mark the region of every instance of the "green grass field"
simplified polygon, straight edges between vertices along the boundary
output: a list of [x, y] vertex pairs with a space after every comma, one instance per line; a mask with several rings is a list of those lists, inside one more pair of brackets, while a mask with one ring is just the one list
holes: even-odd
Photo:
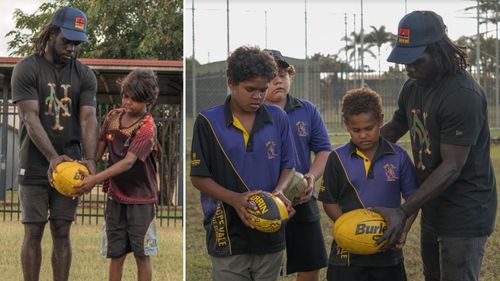
[[[108, 259], [100, 257], [100, 244], [101, 226], [74, 224], [71, 231], [73, 257], [69, 280], [76, 281], [102, 281], [108, 279]], [[175, 227], [158, 227], [159, 251], [158, 256], [152, 257], [153, 267], [153, 280], [162, 281], [183, 281], [183, 257], [182, 253], [183, 237], [182, 226]], [[20, 260], [20, 249], [24, 230], [21, 222], [0, 222], [0, 280], [23, 280]], [[45, 234], [42, 243], [42, 251], [43, 253], [40, 280], [52, 280], [52, 274], [50, 258], [51, 246], [50, 231], [46, 225]], [[124, 269], [123, 281], [137, 280], [137, 272], [134, 258], [132, 254], [127, 257]]]
[[[189, 177], [186, 181], [186, 253], [186, 281], [210, 280], [210, 273], [211, 267], [209, 258], [206, 252], [204, 230], [202, 224], [202, 215], [199, 200], [199, 192], [192, 186]], [[500, 254], [500, 233], [499, 229], [500, 221], [500, 213], [497, 208], [496, 228], [494, 232], [488, 240], [481, 273], [481, 280], [486, 281], [497, 281], [500, 274]], [[405, 263], [408, 279], [411, 281], [423, 281], [422, 268], [420, 259], [419, 232], [420, 228], [418, 219], [417, 218], [410, 232], [404, 249]], [[323, 231], [328, 251], [330, 248], [332, 238], [331, 229], [332, 223], [320, 207], [322, 215], [321, 222], [323, 226]], [[500, 171], [500, 145], [492, 146], [491, 153], [495, 171]], [[287, 276], [280, 279], [288, 281], [295, 280], [295, 276]], [[326, 275], [326, 269], [321, 269], [321, 280], [324, 280]], [[500, 180], [500, 176], [497, 176], [497, 186], [499, 186]], [[333, 138], [333, 142], [340, 143], [339, 139]], [[186, 175], [189, 175], [189, 171], [186, 171]]]

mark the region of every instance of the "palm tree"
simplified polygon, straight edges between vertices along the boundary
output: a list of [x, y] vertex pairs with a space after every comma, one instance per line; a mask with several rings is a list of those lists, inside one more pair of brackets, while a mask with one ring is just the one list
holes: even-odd
[[326, 55], [319, 53], [315, 53], [310, 59], [311, 61], [318, 62], [320, 69], [321, 72], [341, 72], [345, 69], [349, 69], [349, 64], [348, 66], [346, 62], [341, 61], [337, 55], [326, 54]]
[[378, 30], [374, 25], [370, 26], [372, 28], [372, 32], [366, 35], [365, 42], [372, 44], [372, 46], [376, 46], [377, 48], [378, 66], [379, 75], [380, 77], [381, 69], [381, 65], [380, 61], [381, 57], [381, 47], [385, 44], [392, 41], [395, 35], [389, 32], [386, 32], [386, 27], [383, 25], [378, 28]]
[[[488, 37], [480, 36], [480, 57], [481, 67], [482, 71], [487, 72], [495, 72], [496, 62], [495, 52], [496, 54], [495, 45], [495, 37]], [[476, 51], [477, 45], [476, 36], [468, 37], [462, 36], [455, 42], [461, 46], [468, 46], [466, 51], [470, 62], [474, 62], [476, 59]]]
[[345, 36], [341, 39], [346, 41], [346, 46], [340, 49], [338, 53], [345, 52], [348, 57], [347, 63], [354, 61], [354, 69], [361, 69], [361, 67], [365, 67], [359, 65], [361, 55], [368, 54], [372, 57], [376, 58], [375, 54], [369, 49], [374, 45], [369, 42], [365, 42], [362, 51], [361, 44], [361, 35], [356, 33], [357, 32], [353, 32], [346, 38]]
[[[488, 22], [490, 22], [494, 24], [498, 23], [500, 19], [496, 16], [496, 12], [498, 8], [498, 0], [479, 0], [479, 9], [481, 14], [480, 19], [480, 24], [484, 24]], [[472, 6], [467, 7], [466, 6], [465, 11], [473, 10], [476, 10], [477, 6], [477, 0], [470, 0], [475, 4]]]

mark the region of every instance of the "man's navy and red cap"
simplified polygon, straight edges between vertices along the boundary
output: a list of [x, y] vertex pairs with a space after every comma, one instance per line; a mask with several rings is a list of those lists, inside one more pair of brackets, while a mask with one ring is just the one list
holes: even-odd
[[416, 61], [424, 52], [428, 45], [439, 41], [443, 39], [446, 32], [446, 28], [441, 17], [433, 11], [413, 11], [402, 18], [398, 26], [398, 33], [396, 45], [393, 49], [387, 60], [388, 62], [392, 62], [400, 64], [410, 64]]
[[87, 16], [80, 10], [76, 8], [72, 7], [62, 7], [55, 12], [51, 19], [50, 23], [59, 27], [65, 39], [72, 41], [76, 41], [88, 43], [88, 38], [86, 34], [87, 26]]
[[277, 64], [279, 64], [280, 67], [288, 68], [290, 65], [285, 59], [283, 55], [282, 55], [280, 51], [271, 49], [264, 49], [264, 51], [268, 53], [273, 57]]

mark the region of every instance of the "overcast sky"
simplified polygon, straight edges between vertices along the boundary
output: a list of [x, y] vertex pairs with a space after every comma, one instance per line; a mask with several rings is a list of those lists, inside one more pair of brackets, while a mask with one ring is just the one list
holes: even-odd
[[47, 2], [49, 1], [37, 0], [0, 0], [0, 35], [3, 40], [0, 40], [0, 56], [3, 57], [8, 56], [9, 53], [7, 49], [7, 40], [13, 39], [4, 37], [7, 33], [15, 28], [15, 23], [13, 18], [13, 14], [16, 8], [18, 8], [25, 12], [29, 13], [33, 13], [43, 2]]
[[[263, 48], [279, 49], [287, 57], [305, 58], [305, 16], [304, 9], [307, 3], [307, 54], [311, 56], [316, 53], [335, 54], [345, 45], [343, 38], [346, 26], [348, 35], [355, 29], [359, 33], [361, 25], [361, 0], [306, 0], [266, 0], [229, 0], [229, 9], [230, 51], [242, 45], [256, 45]], [[195, 57], [202, 63], [225, 60], [227, 55], [226, 0], [194, 0]], [[433, 10], [442, 16], [452, 39], [456, 39], [462, 35], [472, 35], [476, 33], [475, 15], [475, 10], [465, 12], [464, 8], [475, 5], [475, 1], [467, 0], [406, 0], [406, 7], [408, 12], [415, 10]], [[398, 22], [405, 15], [405, 0], [363, 0], [363, 23], [365, 34], [371, 31], [371, 25], [378, 28], [382, 25], [386, 25], [386, 30], [396, 34]], [[191, 57], [193, 52], [192, 0], [185, 0], [184, 31], [184, 52], [186, 57]], [[387, 69], [390, 64], [384, 63], [391, 48], [387, 45], [382, 50], [382, 69]], [[376, 70], [377, 60], [366, 58], [365, 62]], [[345, 22], [345, 14], [347, 14], [347, 26]], [[346, 58], [342, 52], [341, 59]]]
[[[307, 52], [309, 56], [319, 52], [325, 54], [336, 54], [345, 44], [341, 39], [344, 35], [346, 26], [348, 35], [354, 30], [354, 24], [358, 33], [361, 26], [361, 4], [360, 0], [229, 0], [230, 51], [242, 45], [253, 45], [281, 50], [284, 55], [299, 58], [305, 58], [305, 23], [304, 8], [307, 1]], [[196, 59], [202, 63], [225, 60], [227, 55], [226, 0], [194, 0], [195, 14], [195, 33]], [[450, 38], [455, 39], [462, 35], [472, 35], [476, 33], [475, 15], [474, 9], [465, 13], [464, 8], [475, 5], [475, 1], [467, 0], [406, 0], [406, 7], [408, 12], [415, 10], [432, 10], [441, 15], [447, 25]], [[364, 0], [363, 26], [366, 34], [371, 31], [370, 25], [378, 27], [384, 24], [389, 32], [396, 33], [398, 23], [405, 12], [405, 0]], [[4, 40], [0, 40], [0, 56], [8, 56], [5, 34], [14, 28], [14, 21], [12, 17], [15, 8], [19, 8], [25, 12], [33, 13], [44, 0], [0, 0], [0, 33]], [[193, 54], [192, 33], [192, 0], [185, 0], [184, 9], [184, 51], [186, 58]], [[383, 63], [390, 50], [390, 46], [384, 46], [381, 57]], [[365, 62], [375, 69], [376, 60], [367, 58]], [[381, 68], [386, 69], [390, 64], [383, 64]], [[345, 15], [347, 15], [347, 26], [345, 22]], [[494, 29], [490, 24], [489, 29]], [[484, 26], [481, 31], [485, 31]]]

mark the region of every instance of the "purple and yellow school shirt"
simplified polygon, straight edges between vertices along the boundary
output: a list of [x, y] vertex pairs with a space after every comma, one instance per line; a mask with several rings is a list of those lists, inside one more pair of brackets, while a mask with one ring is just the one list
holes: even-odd
[[[414, 166], [405, 150], [397, 145], [380, 138], [378, 147], [372, 161], [360, 152], [352, 142], [339, 147], [332, 152], [327, 161], [323, 178], [325, 183], [320, 190], [318, 199], [327, 204], [339, 204], [343, 213], [356, 209], [374, 207], [399, 207], [401, 203], [401, 197], [407, 199], [414, 193], [417, 187], [416, 172]], [[336, 245], [333, 240], [329, 263], [333, 265], [378, 267], [393, 266], [403, 261], [402, 251], [391, 250], [371, 255], [359, 255], [351, 254]]]
[[[326, 128], [319, 112], [313, 104], [306, 100], [300, 99], [287, 95], [286, 103], [284, 108], [287, 113], [299, 161], [294, 169], [303, 174], [309, 171], [311, 164], [311, 152], [316, 154], [322, 151], [326, 151], [330, 152], [332, 149]], [[320, 220], [320, 215], [316, 200], [313, 196], [307, 203], [301, 204], [294, 206], [296, 213], [290, 220], [290, 222], [308, 222]]]
[[[257, 110], [254, 125], [251, 132], [246, 132], [239, 122], [233, 115], [229, 107], [230, 95], [224, 104], [201, 112], [195, 120], [192, 143], [191, 176], [211, 177], [218, 184], [233, 191], [241, 193], [254, 190], [273, 191], [278, 183], [281, 170], [295, 167], [296, 152], [294, 146], [286, 113], [278, 107], [273, 105], [264, 105]], [[241, 254], [264, 254], [277, 252], [285, 249], [284, 232], [284, 226], [277, 233], [263, 233], [245, 226], [232, 206], [201, 193], [201, 203], [204, 214], [204, 226], [206, 230], [206, 237], [208, 253], [214, 256], [225, 256]]]

